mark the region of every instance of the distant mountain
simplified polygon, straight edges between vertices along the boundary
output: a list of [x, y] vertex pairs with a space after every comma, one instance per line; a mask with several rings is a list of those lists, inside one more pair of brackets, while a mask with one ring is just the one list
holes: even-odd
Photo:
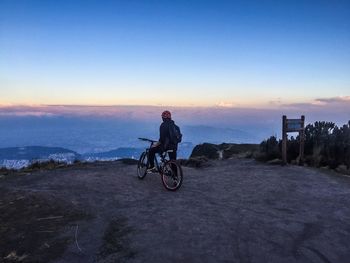
[[[94, 153], [87, 153], [82, 155], [82, 159], [89, 160], [107, 160], [112, 159], [127, 158], [131, 158], [138, 159], [141, 154], [145, 149], [145, 148], [123, 147], [119, 148], [117, 148], [117, 149], [104, 152]], [[178, 151], [178, 157], [181, 158], [188, 158], [193, 150], [194, 146], [192, 143], [188, 142], [184, 142], [184, 143], [179, 144]]]
[[205, 142], [207, 142], [219, 144], [224, 142], [237, 143], [256, 143], [258, 140], [256, 136], [252, 133], [237, 129], [213, 127], [209, 126], [199, 125], [197, 126], [184, 126], [182, 129], [183, 136], [186, 141], [190, 141], [194, 144], [199, 144]]
[[[53, 145], [72, 150], [80, 154], [104, 152], [116, 149], [120, 147], [133, 148], [139, 148], [148, 147], [147, 143], [138, 140], [137, 137], [144, 137], [152, 139], [159, 139], [159, 126], [162, 120], [156, 119], [152, 122], [147, 121], [125, 120], [105, 118], [88, 117], [84, 118], [72, 118], [56, 116], [44, 117], [23, 116], [11, 117], [0, 116], [0, 148], [28, 145], [36, 145], [49, 146]], [[269, 129], [262, 128], [257, 125], [247, 127], [230, 125], [230, 121], [228, 118], [226, 127], [211, 125], [209, 121], [207, 125], [196, 125], [189, 123], [185, 124], [178, 120], [183, 136], [183, 142], [190, 142], [194, 145], [206, 142], [219, 144], [223, 142], [238, 143], [258, 143], [271, 134]], [[183, 146], [181, 143], [180, 152]]]
[[55, 147], [33, 146], [28, 146], [26, 147], [16, 147], [0, 148], [0, 160], [20, 160], [27, 159], [25, 160], [42, 159], [59, 159], [59, 157], [73, 159], [81, 157], [78, 153], [71, 150], [59, 147]]
[[[18, 169], [29, 165], [34, 162], [38, 161], [42, 162], [43, 161], [53, 160], [66, 163], [71, 163], [75, 160], [89, 161], [108, 160], [114, 160], [124, 158], [129, 158], [138, 159], [141, 154], [149, 145], [145, 145], [145, 147], [121, 147], [113, 150], [95, 153], [88, 153], [80, 154], [74, 151], [65, 148], [59, 147], [32, 146], [20, 147], [14, 147], [0, 148], [0, 167], [4, 167]], [[193, 150], [194, 146], [191, 142], [184, 142], [179, 145], [178, 152], [178, 158], [188, 158]]]
[[41, 161], [54, 160], [59, 162], [70, 163], [77, 159], [80, 159], [80, 155], [74, 151], [59, 147], [54, 147], [32, 146], [25, 147], [16, 147], [0, 148], [0, 167], [4, 167], [8, 168], [19, 169], [27, 166], [36, 161]]
[[82, 155], [82, 158], [88, 160], [114, 159], [125, 158], [132, 158], [137, 159], [140, 155], [144, 149], [142, 148], [141, 148], [122, 147], [114, 150], [106, 151], [108, 152], [91, 153], [87, 153]]

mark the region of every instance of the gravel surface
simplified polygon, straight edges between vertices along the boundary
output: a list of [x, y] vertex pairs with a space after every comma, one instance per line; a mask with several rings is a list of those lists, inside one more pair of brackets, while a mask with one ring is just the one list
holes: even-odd
[[41, 171], [26, 175], [0, 180], [0, 189], [32, 193], [36, 192], [71, 203], [77, 209], [92, 216], [87, 220], [81, 220], [63, 230], [60, 234], [71, 235], [73, 240], [60, 258], [54, 262], [235, 262], [350, 262], [350, 178], [332, 173], [314, 169], [295, 166], [284, 167], [261, 164], [249, 159], [232, 159], [221, 161], [213, 161], [211, 166], [200, 169], [184, 168], [184, 181], [182, 187], [176, 192], [165, 191], [158, 174], [148, 174], [143, 181], [136, 178], [136, 165], [126, 165], [119, 162], [94, 163], [47, 171]]

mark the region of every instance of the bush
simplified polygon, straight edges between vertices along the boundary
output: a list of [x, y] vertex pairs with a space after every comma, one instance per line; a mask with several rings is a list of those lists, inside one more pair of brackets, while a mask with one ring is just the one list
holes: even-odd
[[[319, 121], [312, 124], [308, 124], [305, 128], [305, 146], [304, 150], [305, 162], [309, 165], [317, 167], [324, 167], [326, 166], [334, 169], [341, 166], [343, 171], [345, 166], [348, 171], [350, 168], [350, 121], [346, 124], [339, 128], [332, 122]], [[268, 139], [263, 141], [260, 145], [260, 153], [256, 155], [256, 159], [264, 161], [272, 160], [277, 158], [281, 158], [281, 145], [282, 141], [277, 141], [276, 136], [272, 136]], [[287, 142], [287, 154], [288, 162], [293, 162], [299, 156], [299, 135], [295, 138], [292, 136]]]
[[52, 160], [46, 161], [42, 161], [44, 162], [38, 161], [37, 161], [28, 166], [28, 167], [22, 169], [26, 171], [37, 170], [41, 170], [41, 169], [45, 170], [49, 170], [54, 169], [56, 168], [65, 166], [65, 164], [51, 159]]
[[280, 144], [275, 136], [271, 136], [270, 138], [261, 142], [260, 147], [260, 154], [257, 155], [256, 159], [263, 161], [273, 160], [274, 159], [281, 158], [281, 153], [279, 145]]
[[0, 178], [2, 178], [1, 176], [3, 175], [7, 175], [15, 173], [16, 170], [12, 169], [9, 169], [4, 167], [0, 167], [0, 174]]
[[233, 157], [238, 157], [251, 158], [255, 152], [259, 151], [259, 145], [255, 144], [222, 144], [218, 146], [220, 147], [220, 148], [223, 152], [223, 159], [227, 159]]
[[333, 169], [343, 164], [349, 169], [350, 163], [350, 120], [349, 123], [339, 128], [334, 123], [330, 122], [315, 122], [314, 124], [310, 124], [306, 126], [305, 133], [306, 140], [305, 145], [305, 154], [313, 157], [306, 160], [310, 162], [309, 164], [317, 167], [328, 166]]

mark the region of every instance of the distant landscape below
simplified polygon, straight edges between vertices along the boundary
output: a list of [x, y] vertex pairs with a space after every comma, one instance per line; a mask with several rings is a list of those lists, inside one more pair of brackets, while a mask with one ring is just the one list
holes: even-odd
[[[76, 117], [20, 116], [14, 117], [1, 117], [0, 140], [0, 166], [6, 160], [22, 160], [46, 158], [55, 154], [55, 159], [66, 158], [66, 156], [58, 155], [61, 153], [68, 154], [68, 159], [77, 158], [77, 157], [89, 160], [121, 158], [138, 158], [139, 154], [148, 144], [138, 140], [138, 137], [145, 137], [157, 140], [159, 135], [159, 129], [160, 121], [156, 122], [143, 122], [132, 120], [89, 117], [80, 118]], [[226, 142], [241, 143], [258, 143], [267, 136], [271, 134], [270, 132], [258, 127], [252, 130], [240, 127], [230, 127], [203, 125], [188, 125], [179, 123], [183, 136], [183, 142], [179, 145], [178, 158], [188, 158], [192, 151], [195, 145], [205, 142], [218, 143]], [[27, 146], [41, 146], [35, 148]], [[51, 149], [46, 147], [56, 147]]]
[[[19, 167], [34, 159], [46, 159], [50, 158], [65, 161], [71, 161], [75, 159], [92, 161], [97, 160], [109, 160], [119, 158], [138, 158], [139, 154], [150, 145], [139, 140], [139, 136], [157, 140], [159, 135], [159, 126], [161, 122], [159, 114], [161, 108], [155, 107], [112, 107], [102, 108], [104, 115], [99, 115], [100, 108], [87, 107], [82, 109], [78, 107], [79, 114], [75, 113], [76, 106], [53, 106], [49, 107], [21, 109], [3, 110], [0, 115], [0, 166]], [[270, 111], [268, 118], [266, 112], [261, 116], [257, 110], [247, 110], [215, 109], [208, 111], [204, 108], [185, 110], [178, 108], [175, 111], [175, 121], [181, 128], [183, 139], [178, 151], [178, 158], [188, 158], [196, 145], [206, 142], [218, 144], [223, 143], [252, 143], [257, 144], [271, 136], [281, 137], [281, 114], [276, 111]], [[319, 115], [306, 115], [306, 122], [318, 119]], [[287, 112], [288, 116], [299, 116], [294, 112]], [[69, 110], [68, 113], [57, 112], [60, 111]]]
[[[12, 120], [2, 121], [2, 126], [0, 132], [0, 148], [7, 147], [19, 147], [36, 145], [41, 146], [62, 147], [71, 149], [80, 153], [97, 152], [112, 150], [119, 147], [143, 147], [146, 143], [138, 141], [138, 137], [146, 137], [152, 139], [157, 140], [159, 136], [159, 127], [160, 123], [150, 123], [102, 119], [55, 118], [35, 117], [27, 117], [20, 120]], [[236, 128], [216, 127], [201, 125], [180, 125], [183, 136], [183, 142], [189, 142], [195, 144], [206, 142], [220, 143], [223, 142], [257, 142], [264, 137], [255, 134], [254, 132]]]

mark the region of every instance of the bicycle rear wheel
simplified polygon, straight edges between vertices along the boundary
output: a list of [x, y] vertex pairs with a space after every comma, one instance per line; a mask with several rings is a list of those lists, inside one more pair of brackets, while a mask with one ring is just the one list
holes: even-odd
[[147, 173], [148, 161], [148, 156], [147, 152], [143, 152], [140, 157], [138, 162], [137, 169], [137, 174], [139, 179], [144, 179]]
[[166, 189], [171, 191], [175, 191], [181, 187], [183, 179], [183, 174], [181, 166], [175, 161], [173, 160], [169, 160], [171, 161], [166, 162], [161, 172], [162, 183]]

